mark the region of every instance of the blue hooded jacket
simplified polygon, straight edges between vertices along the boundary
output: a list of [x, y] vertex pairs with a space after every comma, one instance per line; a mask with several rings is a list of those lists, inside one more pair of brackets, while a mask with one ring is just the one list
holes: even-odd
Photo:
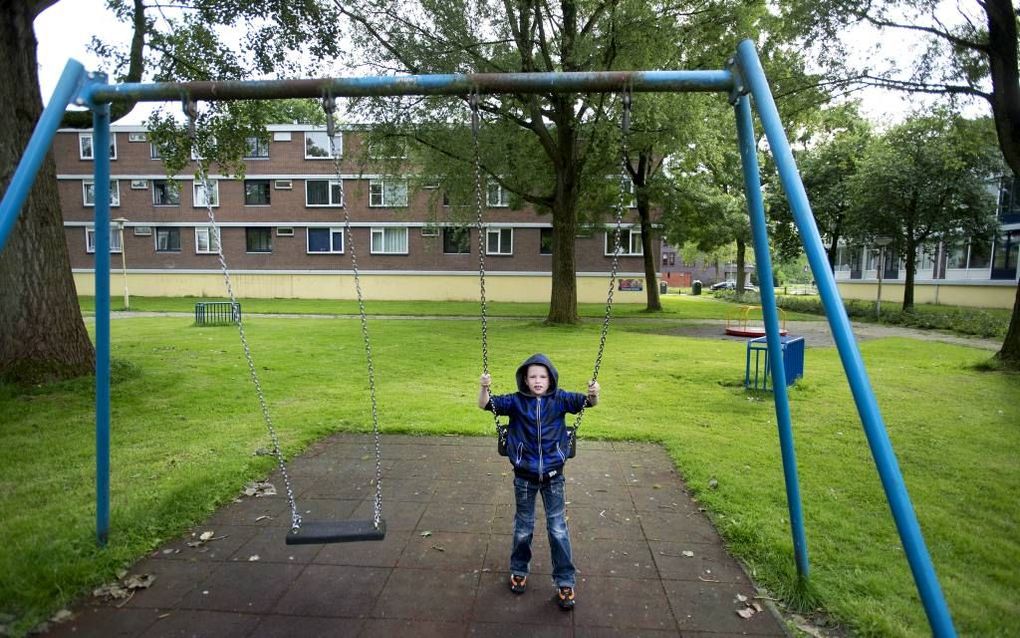
[[[496, 414], [509, 416], [508, 435], [508, 456], [515, 469], [534, 475], [552, 477], [561, 471], [568, 455], [569, 435], [565, 421], [565, 414], [580, 412], [586, 405], [586, 395], [558, 389], [558, 372], [546, 355], [535, 354], [520, 365], [516, 373], [518, 392], [490, 397], [489, 409], [494, 409]], [[545, 394], [538, 396], [531, 394], [527, 384], [527, 371], [529, 366], [538, 364], [549, 370], [549, 387]]]

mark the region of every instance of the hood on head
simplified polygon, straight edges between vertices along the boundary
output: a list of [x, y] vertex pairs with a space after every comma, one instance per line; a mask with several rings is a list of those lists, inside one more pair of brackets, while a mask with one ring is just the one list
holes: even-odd
[[518, 389], [521, 393], [529, 395], [531, 394], [527, 384], [527, 370], [530, 365], [543, 365], [549, 372], [549, 387], [546, 394], [551, 394], [558, 388], [558, 373], [556, 369], [552, 364], [548, 357], [542, 354], [534, 354], [522, 363], [517, 370], [516, 375]]

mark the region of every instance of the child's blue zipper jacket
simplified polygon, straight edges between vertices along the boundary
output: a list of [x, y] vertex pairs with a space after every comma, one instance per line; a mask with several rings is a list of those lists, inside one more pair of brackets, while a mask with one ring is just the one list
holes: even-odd
[[[513, 466], [527, 474], [548, 478], [560, 473], [567, 459], [569, 440], [565, 419], [566, 413], [578, 413], [586, 404], [586, 395], [558, 389], [558, 372], [547, 357], [537, 353], [521, 364], [516, 373], [518, 392], [490, 397], [490, 403], [487, 409], [495, 409], [496, 414], [509, 416], [508, 433], [508, 455]], [[549, 372], [549, 389], [540, 397], [531, 394], [526, 382], [528, 366], [537, 364], [545, 366]]]

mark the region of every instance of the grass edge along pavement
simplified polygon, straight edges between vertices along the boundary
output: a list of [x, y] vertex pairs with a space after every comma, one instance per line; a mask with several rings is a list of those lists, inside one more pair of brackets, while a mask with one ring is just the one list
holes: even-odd
[[[268, 443], [233, 329], [186, 327], [190, 320], [179, 318], [134, 318], [114, 327], [112, 537], [107, 551], [94, 548], [92, 381], [84, 380], [25, 390], [0, 387], [0, 417], [8, 443], [0, 450], [1, 532], [9, 540], [1, 554], [3, 612], [20, 614], [15, 629], [23, 632], [69, 601], [112, 579], [117, 570], [181, 532], [236, 495], [245, 481], [266, 475], [273, 461], [251, 454]], [[976, 372], [973, 368], [987, 353], [961, 347], [888, 338], [861, 345], [906, 481], [959, 632], [974, 635], [1019, 635], [1011, 622], [1020, 612], [1012, 592], [1018, 590], [1015, 492], [1020, 489], [1016, 424], [1020, 422], [1020, 377]], [[798, 597], [772, 403], [742, 391], [743, 343], [633, 333], [615, 331], [602, 371], [603, 403], [587, 417], [582, 436], [662, 442], [735, 554], [744, 560], [757, 581], [788, 601]], [[792, 389], [791, 401], [814, 594], [828, 612], [863, 635], [926, 636], [927, 625], [834, 350], [811, 349], [805, 379]], [[357, 322], [254, 318], [248, 324], [249, 336], [283, 445], [291, 455], [334, 430], [368, 431], [361, 345]], [[416, 434], [487, 434], [491, 426], [473, 406], [478, 372], [476, 324], [412, 320], [371, 324], [383, 430]], [[508, 321], [490, 325], [490, 359], [498, 386], [532, 350], [546, 350], [561, 369], [564, 387], [580, 386], [588, 374], [597, 340], [596, 324], [540, 329], [535, 321]], [[441, 365], [442, 374], [424, 372], [423, 361]]]

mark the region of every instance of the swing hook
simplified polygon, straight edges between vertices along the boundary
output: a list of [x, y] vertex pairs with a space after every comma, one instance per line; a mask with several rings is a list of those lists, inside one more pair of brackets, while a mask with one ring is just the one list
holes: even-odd
[[187, 117], [188, 125], [188, 135], [193, 144], [196, 138], [196, 122], [198, 115], [198, 111], [197, 102], [189, 96], [184, 96], [182, 99], [182, 108]]
[[629, 133], [630, 125], [631, 121], [632, 93], [631, 87], [627, 86], [623, 88], [622, 97], [623, 110], [622, 123], [622, 131], [625, 136]]
[[332, 140], [335, 134], [335, 120], [334, 116], [336, 109], [336, 102], [330, 91], [322, 98], [322, 105], [326, 115], [326, 120], [327, 134], [329, 139]]
[[476, 139], [478, 135], [480, 126], [480, 116], [479, 112], [480, 96], [476, 89], [469, 96], [469, 103], [471, 110], [471, 120], [472, 132]]

